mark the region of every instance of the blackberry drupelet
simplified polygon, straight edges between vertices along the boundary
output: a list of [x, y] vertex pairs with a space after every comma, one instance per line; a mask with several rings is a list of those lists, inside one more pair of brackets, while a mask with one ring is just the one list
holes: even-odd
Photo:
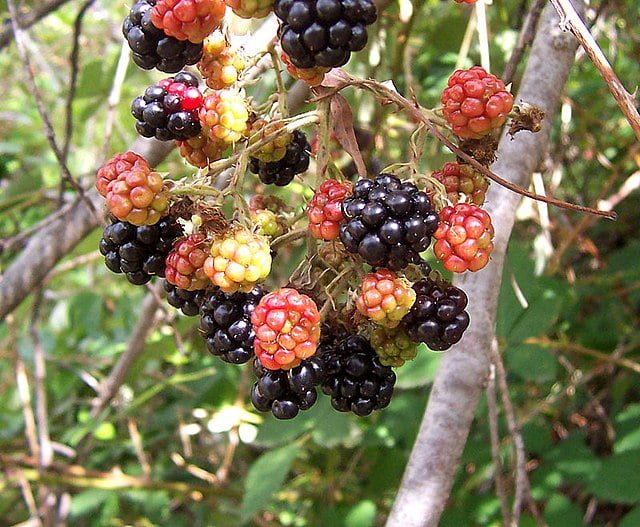
[[254, 157], [250, 157], [249, 167], [252, 173], [258, 174], [261, 181], [265, 184], [274, 184], [277, 186], [285, 186], [289, 184], [297, 174], [301, 174], [308, 169], [310, 160], [310, 146], [305, 135], [301, 131], [297, 130], [292, 133], [292, 139], [286, 149], [286, 152], [283, 158], [274, 162], [263, 162]]
[[414, 283], [413, 287], [416, 292], [416, 300], [410, 311], [403, 319], [403, 326], [408, 336], [415, 342], [424, 342], [432, 351], [444, 351], [460, 340], [470, 321], [468, 313], [464, 310], [468, 302], [466, 294], [460, 289], [448, 283], [438, 283], [428, 278]]
[[429, 247], [432, 236], [438, 227], [439, 219], [428, 196], [411, 183], [401, 181], [393, 175], [381, 174], [375, 180], [361, 179], [354, 186], [352, 196], [347, 197], [342, 203], [342, 210], [345, 221], [340, 228], [340, 238], [348, 252], [359, 254], [367, 264], [377, 267], [385, 267], [395, 271], [403, 269], [410, 263], [419, 264], [421, 260], [419, 254]]
[[142, 69], [149, 70], [154, 68], [167, 73], [176, 73], [188, 65], [196, 64], [201, 58], [203, 51], [203, 43], [194, 44], [188, 41], [181, 41], [167, 35], [160, 29], [154, 26], [151, 20], [152, 7], [156, 5], [156, 0], [138, 0], [131, 9], [129, 14], [125, 19], [122, 26], [122, 32], [133, 53], [133, 61]]
[[164, 283], [164, 288], [167, 295], [167, 300], [170, 305], [181, 310], [184, 315], [189, 316], [195, 316], [199, 314], [200, 307], [205, 299], [206, 291], [200, 290], [188, 291], [177, 287], [165, 280]]
[[199, 329], [205, 340], [209, 352], [226, 362], [234, 364], [246, 363], [253, 355], [253, 343], [255, 335], [251, 322], [251, 315], [265, 292], [261, 287], [257, 286], [247, 293], [239, 293], [228, 294], [216, 289], [208, 293], [201, 305], [200, 310], [201, 320]]
[[387, 407], [392, 397], [396, 376], [390, 367], [382, 365], [367, 338], [361, 335], [351, 335], [343, 339], [333, 342], [324, 340], [318, 351], [318, 355], [325, 365], [325, 378], [322, 384], [322, 389], [324, 393], [331, 396], [332, 406], [337, 410], [343, 412], [351, 411], [357, 415], [364, 416], [368, 415], [373, 411]]
[[158, 84], [148, 87], [143, 95], [133, 100], [131, 107], [131, 113], [136, 119], [136, 130], [142, 137], [154, 137], [160, 141], [178, 140], [182, 141], [198, 135], [202, 129], [199, 118], [199, 110], [203, 102], [203, 96], [198, 87], [198, 79], [190, 73], [182, 71], [172, 78], [162, 80]]
[[312, 407], [317, 399], [317, 392], [316, 388], [322, 381], [324, 377], [324, 364], [318, 357], [310, 357], [291, 370], [270, 370], [264, 367], [257, 358], [254, 362], [254, 370], [258, 378], [251, 391], [251, 401], [255, 408], [262, 412], [271, 411], [277, 419], [292, 419], [302, 410], [306, 410]]
[[331, 68], [344, 65], [349, 59], [351, 52], [363, 50], [369, 38], [365, 27], [376, 21], [377, 15], [375, 4], [370, 0], [275, 0], [274, 11], [281, 22], [278, 33], [282, 47], [295, 67], [308, 69], [318, 66]]
[[165, 258], [172, 248], [175, 240], [183, 234], [182, 228], [172, 216], [165, 216], [153, 225], [145, 225], [137, 227], [127, 222], [115, 220], [104, 229], [103, 236], [99, 244], [100, 253], [104, 256], [107, 268], [116, 273], [124, 273], [128, 280], [135, 285], [141, 285], [149, 282], [152, 276], [164, 277], [165, 263]]

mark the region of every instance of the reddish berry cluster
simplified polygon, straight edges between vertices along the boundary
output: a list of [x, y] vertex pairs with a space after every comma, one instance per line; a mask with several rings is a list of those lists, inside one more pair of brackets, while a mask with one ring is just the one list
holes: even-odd
[[208, 278], [204, 271], [204, 263], [208, 255], [206, 248], [206, 238], [203, 234], [195, 233], [177, 241], [166, 259], [165, 277], [168, 282], [184, 290], [191, 291], [205, 289], [209, 282]]
[[361, 290], [356, 299], [356, 306], [358, 311], [377, 324], [390, 328], [396, 327], [404, 316], [408, 313], [415, 300], [415, 292], [406, 281], [387, 269], [380, 269], [372, 273], [365, 275], [362, 281]]
[[346, 196], [350, 193], [350, 185], [344, 184], [334, 180], [328, 180], [322, 183], [308, 204], [307, 209], [307, 215], [309, 222], [309, 230], [314, 238], [329, 241], [338, 238], [340, 224], [343, 220], [342, 206], [342, 202]]
[[152, 23], [158, 28], [162, 29], [164, 33], [179, 40], [188, 40], [195, 43], [202, 42], [209, 34], [220, 26], [225, 13], [226, 6], [223, 0], [157, 0], [151, 15]]
[[116, 179], [119, 175], [136, 167], [146, 170], [150, 170], [148, 163], [142, 156], [128, 150], [127, 152], [114, 155], [97, 173], [96, 178], [96, 188], [101, 196], [106, 197], [107, 193], [107, 188], [110, 182]]
[[493, 74], [486, 72], [481, 66], [475, 66], [467, 70], [456, 70], [448, 80], [448, 84], [441, 96], [444, 117], [456, 135], [462, 138], [478, 139], [488, 134], [493, 130], [501, 127], [505, 122], [507, 117], [513, 106], [513, 95], [507, 91], [503, 82]]
[[263, 297], [254, 311], [251, 319], [255, 330], [254, 349], [257, 357], [265, 368], [273, 370], [294, 368], [299, 365], [302, 360], [311, 357], [315, 352], [320, 336], [320, 315], [314, 301], [309, 297], [291, 288], [282, 288]]
[[470, 165], [466, 164], [452, 163], [446, 163], [441, 169], [432, 173], [432, 177], [436, 178], [445, 187], [447, 198], [453, 205], [464, 199], [479, 206], [484, 203], [487, 190], [490, 182], [485, 178], [483, 174]]
[[450, 271], [460, 273], [467, 270], [478, 271], [487, 265], [493, 246], [494, 229], [489, 214], [475, 204], [459, 203], [453, 207], [447, 206], [440, 213], [440, 224], [433, 237], [437, 240], [434, 246], [434, 252], [437, 258], [442, 261], [445, 268]]

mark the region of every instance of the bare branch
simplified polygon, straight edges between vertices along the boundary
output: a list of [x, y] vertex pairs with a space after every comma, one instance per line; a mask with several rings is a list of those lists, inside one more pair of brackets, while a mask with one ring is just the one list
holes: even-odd
[[[21, 29], [26, 29], [33, 25], [71, 0], [49, 0], [51, 1], [41, 3], [25, 14], [19, 15], [17, 19], [18, 25]], [[0, 33], [0, 50], [8, 45], [11, 41], [13, 34], [10, 21], [6, 20], [4, 24], [4, 29]]]
[[[495, 332], [495, 316], [506, 247], [515, 219], [515, 212], [521, 197], [496, 184], [490, 188], [487, 198], [487, 210], [493, 219], [496, 230], [495, 247], [491, 263], [479, 273], [466, 273], [457, 278], [456, 284], [466, 291], [470, 299], [468, 310], [471, 318], [471, 325], [461, 343], [443, 356], [421, 426], [395, 502], [386, 527], [436, 527], [445, 507], [474, 415], [474, 411], [488, 377], [490, 348]], [[542, 131], [536, 134], [518, 134], [513, 141], [503, 135], [498, 154], [498, 160], [491, 169], [496, 172], [507, 175], [511, 182], [521, 186], [528, 184], [531, 175], [543, 159], [548, 146], [551, 122], [575, 55], [576, 43], [558, 29], [558, 17], [552, 8], [548, 7], [543, 14], [524, 74], [518, 97], [544, 110], [548, 116]]]
[[562, 27], [570, 30], [576, 38], [604, 79], [610, 91], [631, 127], [638, 140], [640, 140], [640, 115], [637, 108], [635, 99], [625, 88], [617, 76], [595, 39], [574, 7], [570, 0], [550, 0], [561, 18], [560, 23]]

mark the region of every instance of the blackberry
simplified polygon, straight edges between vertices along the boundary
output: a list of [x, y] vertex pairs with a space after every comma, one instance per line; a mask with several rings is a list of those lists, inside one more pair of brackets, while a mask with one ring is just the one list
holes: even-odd
[[297, 366], [289, 370], [270, 370], [265, 368], [258, 359], [254, 360], [254, 370], [258, 378], [251, 391], [251, 401], [255, 408], [262, 412], [271, 411], [277, 419], [292, 419], [302, 410], [306, 410], [312, 407], [317, 399], [317, 392], [316, 388], [322, 381], [324, 377], [324, 364], [318, 357], [311, 357], [304, 360]]
[[133, 100], [131, 107], [131, 113], [136, 119], [136, 130], [142, 137], [154, 137], [161, 141], [178, 140], [182, 141], [198, 135], [202, 129], [199, 118], [199, 109], [203, 101], [203, 96], [198, 87], [198, 79], [190, 73], [182, 71], [172, 78], [162, 80], [156, 85], [148, 87], [143, 95]]
[[164, 288], [167, 295], [167, 300], [170, 305], [181, 310], [184, 315], [189, 316], [195, 316], [199, 314], [200, 307], [204, 301], [206, 292], [203, 290], [188, 291], [184, 289], [179, 288], [165, 280], [164, 283]]
[[382, 409], [388, 406], [392, 396], [396, 377], [392, 369], [381, 364], [369, 341], [363, 335], [351, 335], [340, 340], [324, 339], [319, 348], [318, 355], [325, 365], [325, 378], [322, 384], [322, 389], [324, 393], [331, 396], [332, 406], [337, 410], [343, 412], [351, 411], [357, 415], [364, 416], [369, 415], [372, 411]]
[[428, 196], [411, 183], [401, 181], [392, 175], [381, 174], [375, 180], [361, 179], [354, 185], [353, 194], [342, 201], [342, 210], [345, 221], [340, 227], [340, 238], [348, 252], [359, 254], [366, 263], [376, 267], [385, 267], [395, 271], [403, 269], [410, 263], [420, 264], [421, 260], [419, 254], [429, 247], [432, 236], [438, 227], [439, 218]]
[[152, 7], [156, 5], [156, 0], [138, 0], [131, 9], [129, 14], [125, 19], [122, 26], [122, 32], [133, 53], [133, 60], [141, 69], [150, 70], [154, 68], [167, 73], [176, 73], [188, 65], [196, 64], [201, 58], [203, 51], [203, 43], [194, 44], [188, 41], [181, 41], [166, 34], [160, 29], [154, 26], [151, 20]]
[[223, 361], [234, 364], [246, 363], [253, 355], [253, 343], [255, 335], [251, 320], [251, 315], [265, 292], [257, 285], [248, 293], [239, 292], [231, 294], [224, 293], [217, 288], [206, 296], [200, 307], [201, 320], [199, 329], [206, 342], [207, 348], [211, 354], [220, 357]]
[[166, 255], [171, 251], [174, 241], [183, 234], [182, 228], [172, 216], [164, 216], [154, 225], [136, 226], [128, 222], [113, 220], [111, 224], [105, 227], [99, 246], [100, 252], [104, 256], [107, 268], [116, 273], [124, 273], [129, 282], [139, 286], [148, 282], [152, 276], [164, 276]]
[[448, 283], [438, 283], [428, 278], [414, 283], [413, 287], [416, 292], [416, 300], [410, 311], [403, 319], [403, 326], [408, 336], [415, 342], [424, 342], [432, 351], [444, 351], [460, 340], [470, 321], [468, 313], [464, 310], [468, 302], [466, 294], [460, 289]]
[[286, 152], [283, 158], [277, 161], [271, 162], [264, 162], [254, 157], [250, 157], [249, 167], [252, 173], [258, 174], [261, 181], [265, 184], [274, 184], [278, 186], [286, 186], [292, 181], [295, 175], [305, 172], [308, 169], [310, 160], [310, 146], [305, 135], [301, 131], [297, 130], [292, 133], [292, 140], [286, 148]]
[[332, 68], [346, 64], [352, 51], [360, 51], [365, 47], [368, 37], [365, 27], [376, 21], [377, 15], [375, 4], [370, 0], [275, 0], [274, 11], [281, 22], [279, 27], [278, 34], [283, 49], [295, 67], [307, 69], [318, 66]]

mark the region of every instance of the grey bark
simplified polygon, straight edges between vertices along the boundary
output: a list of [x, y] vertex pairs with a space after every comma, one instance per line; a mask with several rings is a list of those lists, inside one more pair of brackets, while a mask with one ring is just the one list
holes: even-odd
[[[472, 422], [475, 410], [488, 376], [490, 348], [495, 334], [496, 311], [505, 254], [520, 196], [494, 184], [488, 193], [486, 208], [492, 218], [495, 229], [495, 247], [490, 264], [480, 272], [463, 274], [455, 279], [455, 284], [467, 292], [469, 299], [468, 309], [472, 322], [463, 340], [443, 356], [432, 390], [423, 420], [390, 515], [386, 527], [433, 527], [437, 526], [448, 499]], [[544, 158], [549, 142], [550, 127], [578, 45], [570, 35], [559, 30], [559, 19], [552, 6], [546, 6], [535, 37], [516, 101], [525, 101], [544, 110], [547, 116], [542, 131], [536, 134], [521, 132], [512, 140], [503, 134], [498, 151], [498, 161], [491, 167], [494, 172], [521, 186], [528, 186], [532, 174]]]

